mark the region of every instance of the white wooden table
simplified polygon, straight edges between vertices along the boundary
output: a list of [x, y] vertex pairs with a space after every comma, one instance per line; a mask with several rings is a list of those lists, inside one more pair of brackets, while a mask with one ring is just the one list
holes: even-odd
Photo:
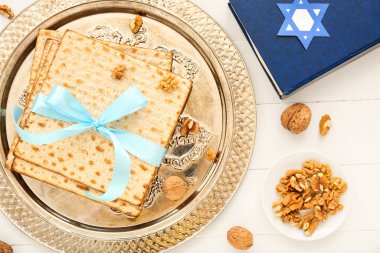
[[[257, 103], [257, 136], [252, 160], [244, 181], [231, 202], [218, 218], [203, 231], [190, 241], [172, 251], [179, 253], [238, 252], [228, 245], [225, 232], [232, 226], [239, 225], [246, 227], [252, 231], [255, 237], [254, 246], [247, 252], [293, 252], [318, 252], [373, 253], [380, 252], [380, 189], [380, 147], [380, 47], [362, 57], [307, 87], [283, 101], [279, 99], [230, 11], [227, 5], [228, 0], [196, 0], [195, 2], [213, 17], [231, 36], [239, 48], [248, 66], [253, 82]], [[316, 150], [328, 154], [342, 166], [352, 194], [352, 209], [347, 219], [339, 230], [325, 239], [313, 242], [300, 242], [284, 237], [273, 228], [265, 216], [260, 202], [261, 184], [268, 169], [275, 160], [286, 153], [302, 149]], [[293, 102], [304, 102], [309, 105], [313, 113], [311, 125], [307, 131], [297, 136], [283, 129], [280, 123], [280, 116], [283, 109]], [[0, 213], [0, 239], [12, 245], [16, 253], [53, 252], [22, 233]], [[327, 137], [321, 138], [318, 132], [318, 123], [321, 116], [326, 113], [331, 114], [333, 127]], [[0, 4], [9, 4], [17, 14], [35, 0], [0, 0]], [[8, 23], [7, 18], [0, 17], [0, 30]]]

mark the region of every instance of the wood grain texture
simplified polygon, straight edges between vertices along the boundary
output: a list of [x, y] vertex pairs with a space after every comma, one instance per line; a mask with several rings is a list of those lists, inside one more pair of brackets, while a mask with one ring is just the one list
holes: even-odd
[[[247, 252], [264, 253], [293, 252], [291, 253], [316, 252], [375, 253], [380, 252], [380, 222], [377, 218], [380, 205], [380, 195], [376, 192], [380, 171], [380, 157], [378, 149], [380, 119], [379, 115], [380, 109], [380, 47], [311, 85], [283, 101], [278, 98], [254, 54], [227, 6], [227, 0], [216, 0], [210, 1], [196, 0], [194, 1], [222, 25], [235, 41], [247, 64], [251, 74], [258, 104], [258, 127], [254, 153], [249, 170], [240, 188], [230, 203], [217, 219], [194, 239], [169, 252], [178, 253], [204, 253], [215, 252], [224, 253], [239, 252], [228, 245], [225, 234], [230, 226], [241, 225], [251, 229], [255, 236], [255, 246]], [[304, 243], [289, 239], [279, 234], [269, 223], [264, 215], [260, 200], [261, 184], [269, 166], [282, 155], [301, 149], [311, 149], [328, 154], [342, 166], [350, 186], [352, 197], [351, 211], [346, 221], [339, 230], [324, 240]], [[281, 128], [279, 118], [283, 109], [289, 104], [296, 101], [308, 103], [313, 112], [313, 118], [309, 129], [303, 135], [295, 136]], [[8, 242], [13, 246], [16, 253], [31, 252], [48, 253], [52, 252], [26, 236], [2, 215], [0, 215], [0, 239]], [[325, 113], [330, 113], [334, 127], [325, 139], [320, 138], [318, 131], [318, 119]], [[4, 2], [13, 5], [20, 9], [25, 8], [33, 0], [5, 0]], [[7, 20], [0, 19], [0, 28], [3, 28]]]

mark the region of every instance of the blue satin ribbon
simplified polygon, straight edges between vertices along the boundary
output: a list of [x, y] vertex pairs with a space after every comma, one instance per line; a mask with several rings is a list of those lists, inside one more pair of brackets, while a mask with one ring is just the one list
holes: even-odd
[[136, 87], [132, 86], [124, 92], [108, 106], [98, 119], [94, 119], [78, 100], [64, 88], [56, 85], [48, 96], [38, 94], [31, 109], [32, 112], [50, 118], [62, 121], [78, 123], [70, 126], [53, 132], [41, 134], [28, 132], [20, 128], [17, 122], [23, 112], [20, 108], [15, 107], [13, 113], [17, 132], [22, 139], [27, 142], [36, 145], [41, 145], [54, 142], [79, 134], [92, 128], [110, 140], [111, 140], [114, 146], [114, 169], [112, 178], [109, 187], [103, 196], [96, 197], [85, 191], [86, 196], [95, 200], [108, 202], [119, 198], [124, 192], [129, 182], [131, 162], [127, 151], [142, 160], [156, 167], [159, 167], [166, 151], [166, 149], [142, 137], [127, 131], [114, 129], [106, 126], [106, 124], [133, 113], [143, 108], [148, 102]]

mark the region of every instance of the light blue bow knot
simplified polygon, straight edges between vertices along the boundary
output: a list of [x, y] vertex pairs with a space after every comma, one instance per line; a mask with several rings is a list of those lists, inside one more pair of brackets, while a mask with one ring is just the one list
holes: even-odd
[[36, 145], [41, 145], [50, 143], [79, 134], [92, 128], [110, 140], [111, 140], [114, 146], [114, 169], [112, 178], [107, 190], [103, 196], [96, 197], [85, 191], [86, 196], [95, 200], [108, 202], [119, 198], [124, 192], [129, 182], [131, 162], [127, 151], [142, 160], [156, 167], [160, 166], [163, 157], [166, 152], [166, 149], [142, 137], [127, 131], [113, 129], [105, 125], [137, 111], [143, 108], [148, 102], [136, 87], [130, 87], [108, 106], [98, 119], [94, 119], [78, 100], [64, 88], [56, 85], [48, 96], [38, 94], [32, 106], [31, 111], [37, 114], [54, 119], [67, 122], [73, 122], [77, 123], [53, 132], [41, 134], [28, 132], [20, 128], [17, 122], [23, 112], [20, 108], [14, 107], [14, 119], [17, 132], [22, 139], [27, 142]]

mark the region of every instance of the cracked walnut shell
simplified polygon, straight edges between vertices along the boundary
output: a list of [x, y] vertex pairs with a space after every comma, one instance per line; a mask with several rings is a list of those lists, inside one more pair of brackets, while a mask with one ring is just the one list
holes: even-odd
[[312, 115], [312, 113], [310, 109], [307, 105], [300, 103], [296, 103], [287, 108], [282, 114], [281, 117], [281, 122], [282, 126], [290, 131], [295, 134], [298, 134], [307, 129], [310, 123]]
[[227, 233], [227, 238], [230, 245], [237, 249], [242, 250], [246, 250], [253, 246], [253, 234], [248, 230], [242, 227], [238, 226], [233, 226]]

